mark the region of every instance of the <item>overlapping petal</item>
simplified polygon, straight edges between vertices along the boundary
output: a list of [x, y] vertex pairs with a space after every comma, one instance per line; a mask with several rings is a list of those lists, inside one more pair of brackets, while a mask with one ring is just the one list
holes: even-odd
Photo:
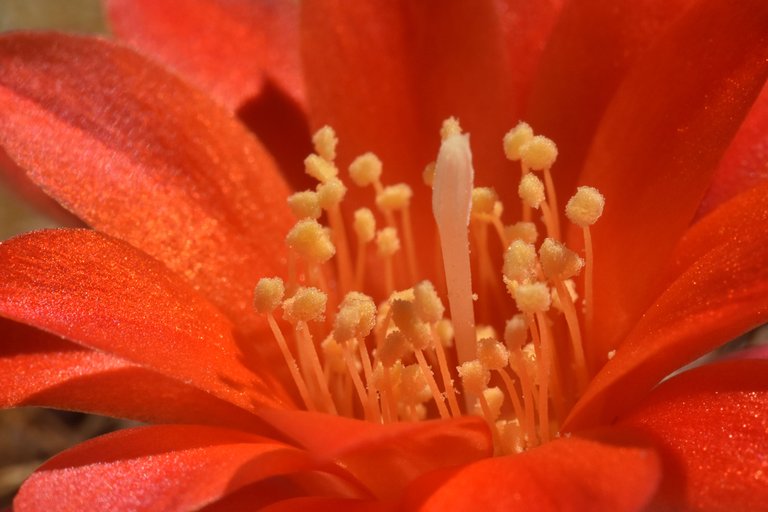
[[[593, 231], [597, 260], [595, 268], [595, 325], [593, 331], [594, 346], [602, 360], [661, 290], [660, 273], [675, 244], [692, 220], [719, 160], [768, 76], [768, 4], [759, 0], [734, 3], [722, 0], [704, 0], [689, 9], [637, 62], [615, 95], [598, 128], [580, 181], [597, 187], [608, 199], [605, 212]], [[716, 26], [716, 35], [701, 38], [701, 33], [709, 33]]]
[[211, 0], [197, 1], [191, 8], [180, 8], [177, 2], [162, 0], [106, 0], [106, 9], [111, 28], [117, 37], [128, 42], [189, 79], [234, 111], [247, 100], [260, 94], [266, 80], [272, 80], [297, 101], [303, 101], [304, 91], [299, 55], [299, 36], [298, 32], [299, 6], [291, 1]]
[[[655, 42], [668, 26], [692, 4], [694, 0], [647, 0], [625, 3], [618, 10], [612, 0], [581, 0], [577, 2], [566, 2], [541, 55], [538, 70], [529, 86], [531, 91], [525, 118], [535, 129], [556, 141], [559, 149], [555, 184], [562, 198], [572, 194], [595, 133], [606, 108], [627, 73], [640, 56]], [[526, 2], [532, 5], [540, 5], [550, 2]]]
[[311, 469], [316, 467], [310, 455], [287, 445], [246, 433], [211, 427], [168, 425], [125, 430], [84, 443], [51, 459], [24, 483], [14, 503], [14, 511], [60, 509], [63, 503], [70, 510], [146, 510], [181, 511], [197, 509], [247, 485], [273, 476]]
[[342, 417], [299, 411], [261, 411], [260, 416], [289, 439], [318, 456], [330, 460], [338, 460], [378, 497], [382, 499], [391, 499], [397, 496], [409, 482], [427, 472], [442, 468], [465, 464], [489, 456], [493, 449], [491, 437], [486, 425], [478, 418], [463, 418], [450, 421], [440, 421], [378, 425]]
[[256, 321], [249, 304], [252, 286], [262, 275], [275, 273], [281, 267], [281, 239], [291, 223], [285, 201], [288, 190], [268, 154], [230, 114], [184, 82], [129, 50], [105, 41], [53, 34], [18, 34], [0, 37], [0, 145], [34, 182], [91, 226], [129, 242], [157, 258], [184, 277], [234, 319], [243, 324]]
[[[406, 181], [414, 186], [417, 196], [426, 197], [421, 182], [421, 174], [426, 164], [435, 159], [439, 145], [439, 130], [442, 120], [452, 115], [458, 117], [466, 131], [471, 133], [478, 183], [498, 185], [500, 191], [511, 192], [513, 185], [500, 172], [506, 165], [501, 145], [503, 134], [516, 122], [510, 92], [511, 76], [502, 24], [494, 1], [454, 2], [420, 2], [398, 1], [349, 2], [334, 0], [310, 0], [302, 4], [302, 44], [310, 119], [315, 127], [328, 123], [335, 127], [340, 137], [339, 153], [341, 165], [347, 165], [356, 156], [366, 151], [374, 151], [384, 162], [384, 182]], [[414, 217], [426, 248], [433, 233], [429, 201], [414, 200]], [[351, 189], [351, 201], [359, 205], [372, 192]]]
[[768, 510], [768, 473], [766, 457], [768, 448], [768, 360], [735, 360], [691, 370], [664, 383], [624, 419], [621, 423], [643, 429], [654, 437], [662, 453], [665, 477], [654, 510], [695, 510], [699, 511]]
[[[162, 265], [127, 244], [89, 230], [54, 230], [34, 233], [0, 244], [0, 315], [52, 333], [84, 346], [106, 352], [170, 378], [182, 381], [247, 410], [253, 410], [257, 404], [281, 405], [285, 395], [279, 384], [270, 380], [267, 368], [255, 373], [245, 366], [242, 354], [233, 337], [233, 326], [220, 312]], [[252, 365], [259, 367], [259, 361], [248, 361]]]
[[106, 353], [92, 350], [79, 346], [47, 333], [0, 318], [0, 328], [4, 336], [0, 347], [0, 407], [43, 406], [86, 412], [153, 423], [188, 423], [224, 426], [259, 432], [269, 430], [254, 416], [246, 411], [201, 390]]
[[610, 421], [635, 404], [660, 380], [678, 368], [744, 332], [765, 322], [768, 316], [768, 233], [765, 229], [768, 218], [768, 186], [762, 186], [731, 200], [695, 226], [681, 242], [677, 250], [678, 276], [640, 320], [617, 350], [615, 355], [596, 376], [573, 411], [565, 429], [578, 428]]
[[724, 202], [741, 192], [768, 180], [768, 164], [766, 160], [768, 156], [768, 83], [766, 83], [747, 116], [736, 134], [712, 178], [710, 187], [699, 208], [698, 216], [703, 216]]
[[544, 512], [594, 510], [641, 510], [653, 497], [661, 476], [660, 462], [653, 450], [641, 445], [604, 443], [596, 440], [572, 437], [568, 439], [559, 439], [518, 456], [490, 458], [464, 467], [427, 475], [413, 484], [406, 499], [407, 506], [422, 511], [463, 510], [534, 510]]

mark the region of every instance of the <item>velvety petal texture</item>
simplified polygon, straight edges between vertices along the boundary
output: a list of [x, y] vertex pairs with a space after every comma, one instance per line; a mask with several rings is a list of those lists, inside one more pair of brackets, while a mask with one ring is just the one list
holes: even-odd
[[609, 422], [638, 402], [655, 384], [678, 368], [748, 330], [768, 321], [768, 232], [765, 228], [768, 218], [768, 186], [762, 186], [731, 200], [695, 226], [681, 242], [676, 252], [677, 277], [644, 315], [616, 351], [615, 355], [595, 377], [574, 409], [564, 428], [569, 429]]
[[[617, 91], [599, 125], [580, 181], [598, 188], [607, 198], [605, 212], [593, 230], [595, 265], [595, 294], [594, 359], [603, 360], [663, 287], [659, 276], [674, 246], [693, 218], [718, 162], [762, 87], [768, 75], [768, 4], [760, 0], [735, 3], [725, 0], [703, 0], [685, 12], [635, 64]], [[704, 33], [714, 33], [712, 37], [700, 37]]]
[[196, 0], [193, 4], [182, 6], [174, 0], [105, 0], [106, 11], [114, 34], [187, 78], [234, 111], [247, 100], [260, 94], [266, 81], [273, 81], [297, 101], [303, 101], [304, 91], [299, 55], [299, 36], [298, 32], [299, 6], [297, 2], [276, 0]]
[[282, 405], [281, 398], [288, 400], [277, 383], [268, 380], [269, 371], [253, 372], [244, 365], [242, 354], [233, 337], [233, 326], [219, 311], [161, 264], [125, 243], [90, 230], [51, 230], [26, 235], [0, 244], [0, 316], [31, 325], [87, 347], [102, 351], [173, 379], [182, 381], [247, 410], [253, 410], [257, 404]]
[[0, 345], [0, 407], [45, 406], [93, 413], [151, 423], [187, 423], [216, 425], [242, 429], [264, 431], [263, 423], [246, 411], [197, 388], [109, 354], [89, 349], [36, 329], [0, 318], [0, 329], [3, 333]]
[[268, 154], [240, 123], [213, 101], [174, 76], [131, 51], [106, 41], [56, 34], [14, 34], [0, 37], [0, 145], [34, 182], [93, 227], [127, 241], [159, 259], [214, 301], [223, 311], [244, 324], [255, 321], [250, 305], [252, 289], [259, 277], [275, 273], [281, 268], [282, 238], [292, 222], [285, 201], [288, 190]]
[[597, 510], [639, 511], [649, 502], [656, 490], [661, 474], [660, 460], [652, 450], [641, 446], [615, 445], [575, 437], [556, 440], [521, 455], [491, 458], [464, 467], [428, 475], [413, 484], [405, 501], [407, 508], [423, 511], [468, 510], [533, 510], [543, 512]]
[[312, 460], [307, 453], [277, 442], [240, 432], [209, 427], [168, 425], [125, 430], [84, 443], [50, 460], [24, 483], [14, 503], [14, 511], [47, 510], [79, 510], [110, 511], [119, 510], [186, 511], [200, 508], [248, 484], [273, 476], [313, 468]]
[[768, 360], [734, 360], [689, 371], [664, 383], [627, 417], [621, 420], [623, 424], [639, 428], [655, 437], [663, 457], [665, 479], [653, 510], [731, 511], [735, 510], [768, 511], [768, 397]]

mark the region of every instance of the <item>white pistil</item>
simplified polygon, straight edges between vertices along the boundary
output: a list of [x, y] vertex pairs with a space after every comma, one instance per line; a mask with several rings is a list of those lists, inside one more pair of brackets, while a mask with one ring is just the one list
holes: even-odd
[[474, 173], [468, 135], [451, 135], [442, 142], [438, 155], [433, 188], [433, 212], [439, 232], [448, 292], [449, 304], [455, 335], [458, 360], [460, 364], [474, 359], [476, 350], [474, 314], [473, 310], [468, 229]]

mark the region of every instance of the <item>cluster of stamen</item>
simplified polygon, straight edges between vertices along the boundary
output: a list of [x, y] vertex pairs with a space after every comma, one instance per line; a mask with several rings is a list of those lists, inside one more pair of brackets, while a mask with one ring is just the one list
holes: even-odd
[[[517, 453], [551, 439], [594, 371], [585, 353], [584, 340], [591, 328], [593, 259], [589, 227], [601, 216], [605, 199], [594, 188], [580, 187], [567, 203], [564, 215], [583, 230], [584, 258], [564, 245], [551, 169], [557, 157], [557, 146], [522, 122], [504, 136], [503, 147], [508, 160], [521, 162], [519, 188], [523, 220], [512, 224], [503, 223], [504, 206], [493, 188], [475, 187], [469, 140], [453, 117], [442, 124], [439, 157], [424, 170], [424, 181], [432, 190], [432, 203], [440, 247], [419, 248], [437, 254], [445, 278], [438, 281], [440, 291], [429, 281], [420, 279], [410, 208], [413, 191], [406, 183], [384, 185], [382, 161], [372, 153], [363, 154], [349, 164], [349, 177], [355, 186], [373, 189], [373, 207], [350, 212], [356, 245], [353, 253], [341, 207], [347, 188], [339, 176], [336, 160], [337, 135], [327, 126], [314, 135], [315, 153], [305, 159], [306, 172], [318, 181], [317, 188], [293, 194], [287, 202], [298, 221], [285, 238], [290, 253], [287, 279], [263, 278], [255, 287], [254, 306], [265, 315], [303, 405], [310, 410], [386, 423], [478, 414], [489, 423], [497, 453]], [[494, 319], [507, 318], [500, 337], [494, 327]], [[482, 326], [475, 323], [476, 310], [491, 323]], [[383, 280], [376, 273], [366, 274], [367, 269], [383, 269]], [[440, 294], [448, 297], [449, 320]], [[290, 325], [293, 336], [285, 338], [285, 324]], [[547, 236], [536, 246], [542, 226]], [[279, 308], [284, 325], [275, 319]], [[383, 222], [378, 230], [375, 211]]]

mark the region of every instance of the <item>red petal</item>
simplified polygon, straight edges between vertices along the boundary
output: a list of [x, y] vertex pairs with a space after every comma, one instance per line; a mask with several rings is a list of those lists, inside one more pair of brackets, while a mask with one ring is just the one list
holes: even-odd
[[87, 230], [56, 230], [33, 233], [0, 244], [0, 315], [50, 332], [87, 347], [106, 352], [170, 378], [187, 383], [247, 410], [253, 410], [257, 404], [279, 405], [284, 394], [278, 384], [268, 381], [269, 372], [255, 373], [242, 364], [243, 356], [233, 339], [231, 323], [211, 305], [170, 272], [163, 265], [124, 243]]
[[768, 436], [768, 361], [731, 361], [720, 364], [697, 368], [664, 383], [621, 423], [646, 430], [657, 440], [664, 462], [664, 480], [657, 509], [673, 510], [722, 511], [744, 510], [755, 511], [768, 510]]
[[272, 80], [299, 102], [303, 101], [304, 91], [299, 54], [299, 6], [295, 2], [238, 0], [198, 0], [193, 7], [180, 9], [177, 3], [171, 0], [106, 0], [106, 6], [111, 28], [117, 36], [181, 74], [233, 110], [260, 93], [266, 79]]
[[403, 510], [394, 504], [381, 502], [351, 499], [347, 499], [320, 497], [304, 497], [285, 500], [263, 508], [261, 512], [325, 512], [331, 510], [335, 512], [373, 512], [396, 511]]
[[277, 442], [240, 432], [209, 427], [170, 425], [125, 430], [86, 442], [48, 461], [27, 480], [13, 503], [16, 510], [175, 510], [184, 511], [197, 509], [247, 485], [269, 477], [307, 469], [313, 466], [307, 453]]
[[488, 430], [484, 423], [476, 418], [465, 418], [449, 421], [441, 421], [380, 425], [334, 416], [298, 411], [261, 411], [260, 416], [283, 434], [321, 459], [338, 461], [378, 497], [383, 499], [396, 497], [409, 482], [423, 474], [436, 469], [464, 464], [489, 456], [492, 452], [492, 444]]
[[[572, 195], [593, 137], [604, 112], [627, 72], [670, 23], [691, 5], [694, 0], [646, 0], [627, 2], [617, 8], [612, 0], [581, 0], [577, 2], [567, 2], [560, 15], [540, 59], [538, 70], [530, 87], [531, 96], [525, 118], [537, 132], [545, 134], [557, 143], [559, 151], [558, 160], [554, 169], [559, 197], [566, 198]], [[549, 2], [525, 2], [535, 6]]]
[[[292, 1], [206, 0], [196, 2], [194, 8], [178, 9], [178, 3], [171, 0], [107, 0], [107, 10], [112, 28], [116, 35], [175, 71], [208, 93], [232, 111], [237, 111], [241, 118], [259, 137], [291, 178], [303, 177], [303, 158], [312, 151], [305, 115], [304, 86], [300, 62], [299, 41], [299, 4]], [[307, 186], [307, 181], [290, 179], [293, 184]]]
[[[302, 47], [311, 121], [315, 127], [327, 123], [335, 127], [340, 138], [339, 161], [345, 167], [356, 156], [367, 151], [374, 151], [384, 162], [386, 184], [404, 181], [414, 186], [417, 197], [429, 197], [429, 192], [422, 184], [421, 175], [425, 165], [435, 159], [440, 141], [438, 133], [442, 120], [451, 115], [458, 116], [465, 130], [471, 134], [479, 184], [499, 186], [500, 191], [512, 191], [512, 185], [499, 171], [506, 168], [501, 139], [515, 121], [510, 90], [512, 71], [508, 65], [502, 24], [495, 3], [490, 0], [467, 2], [392, 2], [385, 0], [350, 2], [342, 0], [310, 0], [302, 3]], [[413, 201], [414, 217], [420, 238], [425, 238], [423, 247], [431, 255], [434, 230], [429, 200]], [[351, 201], [359, 205], [370, 198], [371, 191], [353, 187], [350, 191]]]
[[18, 34], [0, 38], [0, 146], [49, 194], [94, 227], [132, 243], [176, 270], [233, 318], [246, 323], [256, 318], [250, 305], [252, 288], [260, 276], [274, 273], [281, 267], [282, 239], [292, 220], [284, 201], [288, 191], [269, 156], [238, 122], [212, 101], [167, 72], [130, 51], [104, 41], [62, 35]]
[[0, 347], [0, 407], [42, 406], [81, 411], [154, 423], [194, 423], [234, 427], [250, 430], [266, 428], [253, 415], [194, 387], [166, 377], [111, 355], [84, 348], [38, 330], [0, 318], [0, 329], [2, 340]]
[[725, 154], [713, 177], [712, 183], [699, 209], [697, 216], [702, 216], [709, 212], [719, 205], [741, 192], [768, 180], [768, 83], [766, 83]]
[[768, 317], [768, 234], [764, 227], [768, 224], [768, 185], [764, 185], [727, 203], [696, 225], [680, 244], [676, 259], [680, 275], [657, 300], [618, 348], [615, 355], [598, 374], [572, 412], [565, 428], [570, 429], [606, 422], [635, 404], [659, 381], [678, 368], [744, 332], [765, 322]]
[[727, 0], [704, 0], [692, 7], [638, 61], [618, 91], [602, 120], [580, 181], [598, 187], [607, 199], [605, 214], [593, 228], [595, 264], [595, 348], [601, 357], [616, 345], [660, 290], [660, 269], [693, 217], [719, 160], [768, 75], [768, 3], [758, 0], [734, 3]]
[[606, 443], [573, 437], [568, 439], [559, 439], [520, 455], [486, 459], [463, 468], [444, 471], [429, 475], [414, 483], [406, 500], [408, 507], [424, 512], [450, 510], [534, 510], [538, 512], [597, 510], [641, 510], [654, 494], [661, 476], [659, 460], [654, 452], [643, 447]]

